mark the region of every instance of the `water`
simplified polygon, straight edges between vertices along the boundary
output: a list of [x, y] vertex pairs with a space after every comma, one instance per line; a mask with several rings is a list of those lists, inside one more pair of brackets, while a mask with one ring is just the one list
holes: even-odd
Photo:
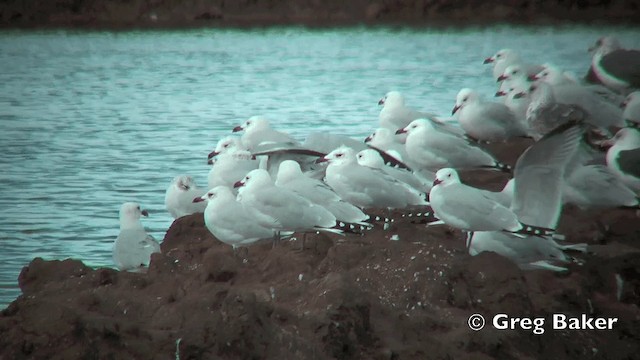
[[0, 31], [0, 38], [0, 231], [0, 309], [18, 296], [17, 277], [22, 267], [37, 256], [47, 259], [79, 258], [91, 266], [111, 266], [111, 246], [118, 232], [118, 208], [124, 201], [137, 201], [152, 214], [142, 222], [156, 238], [161, 239], [173, 220], [164, 210], [164, 191], [173, 177], [184, 172], [193, 175], [201, 185], [206, 185], [206, 156], [217, 140], [251, 115], [262, 114], [272, 119], [273, 126], [302, 138], [312, 128], [363, 138], [377, 125], [378, 101], [389, 89], [402, 90], [410, 106], [442, 114], [450, 113], [458, 89], [471, 86], [490, 96], [496, 91], [488, 66], [482, 66], [482, 60], [504, 46], [516, 49], [533, 62], [551, 62], [582, 76], [590, 63], [586, 49], [602, 33], [617, 35], [626, 46], [640, 47], [639, 30], [618, 28], [594, 29], [579, 27], [540, 28], [496, 27], [455, 31], [370, 29], [312, 30], [289, 28], [266, 30], [202, 30], [131, 32]]

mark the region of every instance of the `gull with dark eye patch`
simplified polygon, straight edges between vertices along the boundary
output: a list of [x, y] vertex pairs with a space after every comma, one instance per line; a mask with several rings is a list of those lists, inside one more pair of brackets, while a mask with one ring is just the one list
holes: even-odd
[[144, 271], [149, 264], [151, 254], [161, 252], [159, 243], [150, 235], [145, 230], [140, 221], [140, 216], [148, 216], [148, 212], [140, 208], [139, 204], [131, 202], [121, 205], [119, 216], [120, 220], [120, 231], [113, 247], [113, 260], [117, 268], [122, 271], [131, 271], [135, 272]]
[[165, 208], [171, 215], [175, 219], [195, 213], [203, 213], [205, 208], [205, 204], [194, 204], [192, 201], [193, 198], [202, 196], [206, 190], [198, 187], [195, 181], [191, 176], [185, 175], [181, 175], [174, 178], [165, 193]]

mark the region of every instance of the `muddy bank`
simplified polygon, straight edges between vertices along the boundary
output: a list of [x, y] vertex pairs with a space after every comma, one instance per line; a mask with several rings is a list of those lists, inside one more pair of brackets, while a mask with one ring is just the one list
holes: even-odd
[[640, 0], [612, 0], [542, 1], [520, 0], [505, 1], [457, 0], [356, 0], [352, 1], [284, 0], [244, 0], [236, 1], [214, 0], [138, 0], [128, 1], [64, 0], [50, 1], [20, 0], [8, 0], [0, 3], [0, 27], [65, 27], [134, 28], [221, 26], [253, 26], [294, 24], [316, 26], [396, 24], [423, 26], [461, 26], [499, 22], [544, 24], [570, 21], [580, 23], [639, 24]]
[[[512, 262], [491, 252], [472, 257], [465, 253], [463, 233], [440, 226], [428, 227], [394, 213], [396, 220], [386, 232], [380, 224], [363, 236], [309, 235], [301, 252], [299, 240], [285, 241], [273, 249], [270, 243], [255, 245], [235, 258], [230, 247], [220, 243], [205, 229], [201, 213], [176, 220], [168, 230], [162, 244], [162, 254], [154, 254], [148, 274], [121, 273], [111, 269], [90, 269], [78, 260], [53, 261], [33, 260], [21, 273], [19, 281], [23, 294], [0, 314], [0, 359], [57, 359], [96, 358], [175, 359], [177, 350], [181, 359], [217, 358], [222, 359], [489, 359], [551, 358], [556, 359], [633, 359], [640, 350], [640, 251], [640, 224], [635, 212], [619, 210], [586, 213], [574, 208], [565, 209], [560, 227], [570, 243], [588, 242], [592, 253], [575, 255], [585, 263], [569, 265], [569, 272], [522, 271]], [[488, 319], [497, 314], [546, 318], [545, 333], [537, 336], [530, 330], [495, 330], [489, 323], [482, 331], [471, 331], [466, 323], [470, 315], [477, 313]], [[552, 330], [550, 321], [553, 313], [619, 318], [613, 330]], [[481, 174], [465, 174], [465, 179], [497, 189], [507, 178], [497, 173], [485, 172]], [[525, 143], [514, 146], [497, 145], [495, 150], [511, 163]]]

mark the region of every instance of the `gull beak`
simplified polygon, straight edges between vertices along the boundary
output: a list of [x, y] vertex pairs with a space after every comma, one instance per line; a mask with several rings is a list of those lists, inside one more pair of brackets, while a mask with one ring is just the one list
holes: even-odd
[[319, 158], [314, 162], [317, 164], [319, 164], [324, 162], [328, 162], [329, 160], [325, 157], [321, 157]]
[[460, 108], [461, 107], [457, 105], [455, 106], [454, 107], [452, 111], [452, 115], [454, 115]]
[[141, 216], [142, 215], [146, 217], [150, 216], [149, 215], [148, 211], [146, 210], [142, 210], [141, 212]]
[[371, 134], [370, 136], [367, 136], [364, 141], [365, 143], [369, 143], [372, 139], [372, 138]]
[[507, 77], [509, 76], [507, 76], [503, 74], [501, 75], [497, 78], [497, 82], [501, 82], [509, 78]]
[[493, 57], [489, 57], [485, 59], [483, 63], [483, 64], [487, 64], [495, 62], [494, 61]]
[[203, 202], [205, 199], [202, 197], [197, 197], [195, 198], [194, 198], [192, 202], [195, 203]]
[[207, 161], [208, 166], [209, 165], [213, 165], [213, 162], [214, 164], [213, 158], [209, 158]]
[[210, 159], [220, 154], [218, 153], [220, 152], [218, 152], [214, 150], [215, 151], [210, 152], [208, 155], [208, 159]]
[[537, 74], [533, 74], [535, 75], [530, 75], [526, 78], [530, 81], [536, 81], [540, 79]]
[[442, 180], [436, 178], [433, 183], [433, 187], [435, 187], [437, 185], [442, 183]]
[[518, 99], [522, 98], [527, 94], [524, 92], [519, 92], [515, 94], [514, 93], [513, 99]]
[[501, 90], [500, 90], [495, 93], [495, 97], [499, 97], [506, 96], [506, 92], [505, 92]]
[[396, 135], [401, 134], [407, 133], [407, 130], [404, 128], [400, 128], [402, 129], [398, 129], [395, 133]]
[[232, 132], [236, 133], [234, 132], [239, 132], [245, 129], [243, 127], [239, 125], [239, 126], [234, 127], [232, 131]]
[[599, 143], [599, 147], [603, 149], [603, 150], [607, 150], [612, 147], [615, 143], [615, 139], [613, 138], [611, 139], [610, 139], [602, 141]]
[[239, 181], [235, 182], [233, 187], [236, 188], [238, 188], [243, 186], [246, 184], [242, 181]]
[[384, 105], [385, 101], [385, 99], [383, 98], [379, 100], [378, 105]]
[[626, 107], [628, 103], [627, 99], [625, 99], [625, 100], [621, 102], [620, 107], [621, 108], [626, 108]]

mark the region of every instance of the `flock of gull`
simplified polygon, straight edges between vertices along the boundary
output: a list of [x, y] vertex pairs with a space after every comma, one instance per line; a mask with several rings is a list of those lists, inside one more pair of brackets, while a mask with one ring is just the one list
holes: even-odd
[[[205, 227], [220, 241], [236, 249], [263, 240], [276, 241], [295, 232], [304, 233], [322, 231], [343, 234], [366, 232], [377, 220], [386, 225], [395, 219], [373, 216], [370, 209], [381, 209], [391, 215], [391, 209], [400, 209], [407, 216], [430, 216], [427, 226], [443, 224], [466, 232], [467, 249], [472, 256], [484, 251], [494, 251], [515, 261], [524, 268], [566, 269], [561, 265], [572, 260], [565, 250], [586, 251], [586, 244], [563, 244], [563, 237], [556, 232], [564, 204], [573, 204], [584, 210], [625, 207], [639, 209], [640, 177], [640, 84], [640, 50], [624, 49], [613, 37], [602, 37], [590, 48], [592, 63], [586, 81], [550, 64], [531, 64], [524, 62], [514, 50], [503, 49], [484, 61], [493, 66], [493, 80], [497, 82], [496, 101], [487, 100], [476, 91], [466, 88], [458, 92], [451, 118], [442, 118], [407, 107], [401, 92], [391, 91], [380, 100], [379, 127], [363, 141], [329, 133], [311, 133], [302, 144], [287, 133], [273, 129], [266, 117], [254, 116], [232, 130], [242, 136], [221, 138], [208, 158], [211, 165], [206, 188], [198, 187], [190, 175], [176, 176], [165, 193], [166, 210], [176, 219], [194, 213], [204, 213]], [[120, 233], [114, 245], [113, 258], [118, 269], [136, 271], [148, 266], [151, 254], [160, 251], [160, 246], [144, 229], [139, 217], [149, 215], [136, 203], [124, 203], [120, 210]], [[467, 170], [502, 171], [513, 175], [501, 192], [495, 192], [473, 187], [462, 183], [457, 172]], [[501, 162], [482, 145], [491, 142], [509, 142], [524, 137], [536, 140], [519, 158], [513, 168]]]

